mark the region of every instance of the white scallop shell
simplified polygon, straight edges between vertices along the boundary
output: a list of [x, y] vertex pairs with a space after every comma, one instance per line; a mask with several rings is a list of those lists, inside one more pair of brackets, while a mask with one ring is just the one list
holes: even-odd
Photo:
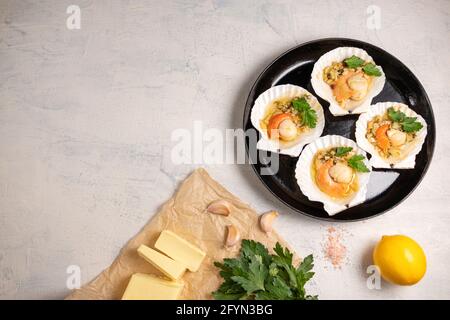
[[[323, 108], [315, 97], [309, 92], [302, 87], [288, 84], [284, 85], [273, 86], [261, 94], [256, 100], [251, 112], [251, 120], [252, 124], [261, 134], [261, 138], [257, 144], [257, 149], [270, 151], [288, 155], [295, 157], [299, 155], [304, 145], [305, 145], [313, 141], [321, 135], [323, 131], [325, 123]], [[269, 106], [274, 100], [285, 97], [292, 98], [303, 95], [308, 94], [311, 96], [310, 102], [312, 100], [311, 108], [315, 110], [317, 114], [317, 120], [316, 127], [309, 130], [301, 135], [295, 144], [287, 148], [280, 148], [280, 144], [277, 140], [271, 139], [267, 136], [267, 131], [261, 128], [260, 124], [260, 120], [263, 119]]]
[[[305, 147], [296, 165], [295, 176], [298, 184], [303, 194], [308, 197], [309, 200], [323, 202], [325, 211], [331, 216], [348, 208], [358, 205], [366, 200], [367, 186], [370, 177], [370, 173], [363, 173], [357, 172], [359, 187], [359, 189], [351, 200], [347, 203], [343, 203], [337, 202], [320, 190], [314, 181], [312, 174], [311, 168], [313, 160], [317, 152], [324, 149], [341, 146], [346, 146], [353, 147], [353, 150], [358, 154], [366, 156], [366, 154], [354, 141], [338, 135], [328, 135], [319, 138]], [[371, 168], [367, 159], [363, 161], [370, 170]]]
[[[371, 154], [370, 164], [376, 168], [383, 168], [406, 169], [414, 168], [416, 155], [420, 152], [421, 149], [427, 134], [427, 125], [424, 119], [406, 105], [398, 102], [381, 102], [371, 106], [368, 112], [360, 115], [356, 123], [356, 130], [355, 134], [358, 145], [367, 152]], [[424, 127], [416, 133], [415, 143], [416, 143], [414, 147], [406, 158], [396, 163], [391, 163], [381, 157], [376, 149], [366, 138], [367, 124], [372, 118], [378, 115], [383, 115], [387, 109], [398, 105], [398, 109], [404, 113], [409, 117], [417, 117], [417, 119]]]
[[316, 94], [330, 103], [330, 111], [333, 115], [338, 116], [346, 115], [350, 113], [355, 114], [366, 112], [371, 104], [373, 98], [381, 92], [385, 83], [385, 75], [381, 67], [382, 66], [376, 66], [381, 70], [382, 75], [373, 79], [373, 84], [367, 96], [360, 102], [359, 106], [350, 112], [340, 106], [336, 100], [330, 87], [323, 79], [323, 70], [334, 62], [340, 62], [354, 55], [366, 61], [369, 61], [375, 63], [372, 57], [364, 50], [353, 47], [340, 47], [323, 54], [315, 64], [311, 76], [311, 83]]

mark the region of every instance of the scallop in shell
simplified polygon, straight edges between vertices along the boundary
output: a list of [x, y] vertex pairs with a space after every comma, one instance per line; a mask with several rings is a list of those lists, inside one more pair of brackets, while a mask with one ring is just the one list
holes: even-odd
[[370, 164], [376, 168], [388, 168], [403, 169], [414, 168], [416, 156], [420, 151], [427, 135], [427, 125], [424, 119], [406, 105], [398, 102], [381, 102], [371, 106], [368, 112], [360, 115], [356, 123], [356, 130], [355, 134], [358, 145], [367, 152], [371, 154]]
[[295, 173], [296, 180], [302, 192], [309, 200], [323, 202], [325, 211], [331, 216], [348, 208], [360, 204], [366, 200], [367, 186], [370, 176], [370, 166], [365, 153], [354, 141], [338, 135], [328, 135], [319, 138], [305, 147], [297, 162]]
[[[299, 155], [304, 145], [309, 143], [320, 137], [324, 129], [325, 121], [323, 109], [319, 102], [310, 92], [299, 86], [287, 84], [272, 87], [264, 92], [256, 99], [251, 112], [251, 119], [252, 125], [260, 132], [261, 137], [257, 144], [257, 149], [270, 151], [288, 155], [295, 157]], [[301, 110], [307, 110], [306, 114]], [[314, 119], [310, 119], [313, 114]], [[294, 100], [296, 103], [294, 108]]]
[[[385, 83], [385, 76], [381, 67], [376, 64], [370, 55], [364, 50], [353, 47], [340, 47], [323, 54], [315, 64], [311, 76], [311, 83], [316, 94], [330, 103], [330, 111], [333, 115], [338, 116], [345, 115], [351, 113], [359, 114], [367, 111], [371, 103], [373, 98], [381, 92]], [[352, 58], [351, 64], [346, 64], [347, 58]]]

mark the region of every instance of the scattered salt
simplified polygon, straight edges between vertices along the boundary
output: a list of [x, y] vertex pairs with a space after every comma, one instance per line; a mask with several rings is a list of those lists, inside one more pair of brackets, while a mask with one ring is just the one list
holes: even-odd
[[329, 227], [327, 230], [327, 235], [323, 250], [324, 250], [325, 258], [336, 268], [341, 268], [343, 262], [346, 256], [347, 249], [342, 243], [342, 232], [333, 227]]

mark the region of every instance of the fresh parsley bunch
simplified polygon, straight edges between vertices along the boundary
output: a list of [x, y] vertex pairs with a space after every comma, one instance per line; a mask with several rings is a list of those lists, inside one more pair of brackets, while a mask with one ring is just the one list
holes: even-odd
[[224, 280], [218, 290], [213, 293], [214, 298], [220, 300], [256, 299], [257, 300], [316, 300], [317, 296], [307, 295], [304, 288], [305, 284], [313, 277], [314, 273], [311, 271], [313, 267], [313, 255], [308, 255], [296, 268], [293, 264], [293, 254], [286, 248], [277, 243], [274, 249], [275, 254], [271, 255], [263, 244], [252, 240], [242, 240], [240, 255], [236, 258], [232, 258], [224, 259], [223, 263], [215, 262], [215, 266], [221, 270], [220, 274]]

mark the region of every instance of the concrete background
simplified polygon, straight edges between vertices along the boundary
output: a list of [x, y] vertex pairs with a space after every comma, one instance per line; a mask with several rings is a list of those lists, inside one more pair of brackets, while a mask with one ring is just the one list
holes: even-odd
[[[325, 37], [347, 37], [367, 41], [383, 48], [402, 60], [418, 77], [430, 96], [437, 121], [437, 143], [433, 162], [424, 180], [410, 198], [398, 207], [379, 217], [359, 223], [334, 224], [313, 220], [296, 214], [278, 202], [259, 182], [248, 165], [205, 165], [212, 176], [259, 211], [275, 209], [282, 213], [276, 228], [302, 255], [314, 253], [316, 260], [316, 276], [308, 290], [324, 299], [361, 299], [450, 298], [449, 187], [450, 142], [448, 77], [450, 66], [449, 56], [450, 1], [223, 1], [20, 1], [0, 0], [0, 298], [63, 298], [69, 291], [66, 286], [68, 265], [80, 265], [83, 284], [109, 265], [125, 242], [142, 227], [197, 164], [178, 166], [171, 162], [172, 132], [175, 128], [192, 129], [194, 120], [202, 120], [203, 128], [240, 128], [244, 102], [251, 85], [263, 68], [280, 53], [302, 42]], [[424, 280], [414, 287], [396, 287], [383, 282], [381, 290], [367, 290], [365, 269], [370, 262], [370, 250], [382, 234], [407, 233], [424, 247], [428, 260], [428, 270]], [[323, 248], [328, 226], [335, 226], [342, 234], [348, 253], [342, 268], [334, 268], [324, 256]], [[71, 3], [81, 7], [81, 30], [68, 30], [66, 9]], [[381, 29], [374, 30], [367, 27], [369, 4], [380, 7]]]

